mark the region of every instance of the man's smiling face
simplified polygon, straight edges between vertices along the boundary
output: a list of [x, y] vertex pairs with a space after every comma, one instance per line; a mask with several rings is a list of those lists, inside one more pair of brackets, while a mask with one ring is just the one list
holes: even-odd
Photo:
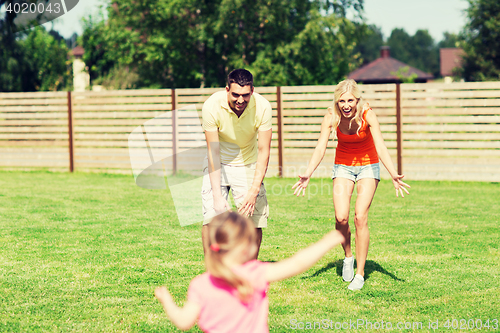
[[248, 85], [244, 86], [243, 87], [236, 83], [231, 83], [230, 87], [225, 87], [228, 95], [228, 103], [233, 112], [240, 114], [244, 111], [249, 102], [254, 90], [252, 86]]

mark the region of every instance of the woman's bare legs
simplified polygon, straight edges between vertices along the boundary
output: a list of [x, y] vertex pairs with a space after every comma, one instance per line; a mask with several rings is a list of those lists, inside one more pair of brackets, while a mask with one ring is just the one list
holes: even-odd
[[351, 244], [351, 233], [348, 221], [349, 220], [350, 202], [355, 183], [351, 180], [337, 177], [333, 179], [333, 203], [335, 212], [336, 226], [336, 230], [339, 230], [345, 238], [345, 240], [342, 244], [346, 257], [352, 257]]
[[348, 288], [352, 290], [358, 290], [362, 288], [364, 283], [364, 270], [366, 262], [369, 245], [369, 231], [367, 223], [368, 217], [368, 212], [376, 190], [379, 181], [372, 178], [367, 178], [359, 180], [357, 184], [357, 197], [355, 205], [355, 214], [354, 221], [356, 229], [355, 240], [356, 238], [356, 248], [357, 268], [356, 277], [353, 273], [353, 262], [351, 244], [351, 234], [350, 227], [348, 222], [349, 218], [350, 202], [355, 183], [349, 179], [341, 178], [335, 178], [333, 181], [333, 202], [335, 211], [336, 227], [345, 237], [345, 241], [342, 245], [344, 249], [346, 259], [344, 259], [342, 275], [345, 281], [350, 281], [355, 276]]
[[369, 178], [365, 178], [358, 181], [357, 188], [357, 197], [355, 207], [355, 216], [354, 221], [356, 229], [355, 238], [356, 242], [356, 246], [357, 274], [364, 276], [364, 271], [369, 245], [369, 231], [367, 223], [368, 217], [368, 212], [374, 196], [379, 181], [377, 179]]

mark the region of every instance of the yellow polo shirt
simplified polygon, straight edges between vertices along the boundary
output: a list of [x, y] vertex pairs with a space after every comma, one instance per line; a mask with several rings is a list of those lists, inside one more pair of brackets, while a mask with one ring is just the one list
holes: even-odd
[[256, 162], [258, 153], [257, 136], [258, 131], [266, 131], [272, 128], [272, 111], [271, 104], [263, 97], [259, 94], [254, 92], [251, 97], [247, 107], [239, 118], [229, 107], [227, 93], [226, 91], [221, 91], [213, 94], [204, 104], [202, 111], [202, 126], [205, 131], [218, 131], [219, 135], [221, 163], [225, 164], [241, 166], [250, 164]]

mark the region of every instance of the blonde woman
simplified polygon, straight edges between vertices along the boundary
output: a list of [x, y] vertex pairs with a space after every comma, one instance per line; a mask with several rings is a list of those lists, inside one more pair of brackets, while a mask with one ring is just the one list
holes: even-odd
[[155, 289], [155, 295], [162, 305], [167, 315], [178, 328], [185, 330], [190, 328], [197, 322], [199, 327], [205, 332], [252, 333], [258, 332], [263, 333], [269, 332], [268, 325], [268, 308], [269, 302], [267, 294], [269, 283], [291, 277], [301, 273], [309, 268], [331, 249], [344, 241], [344, 237], [337, 230], [331, 231], [320, 240], [307, 248], [300, 251], [293, 256], [282, 261], [270, 263], [257, 261], [253, 259], [258, 248], [256, 243], [257, 233], [253, 222], [247, 218], [235, 212], [226, 212], [215, 217], [208, 226], [208, 250], [205, 256], [207, 272], [194, 278], [191, 282], [188, 289], [188, 299], [182, 308], [178, 307], [165, 287]]
[[[335, 129], [338, 142], [332, 175], [333, 183], [333, 200], [337, 230], [345, 237], [345, 241], [342, 245], [345, 253], [342, 276], [345, 281], [352, 283], [347, 287], [351, 290], [360, 290], [364, 284], [364, 269], [369, 247], [368, 212], [380, 179], [379, 159], [389, 173], [396, 191], [396, 195], [404, 197], [403, 191], [409, 194], [407, 188], [411, 187], [402, 181], [403, 175], [398, 175], [395, 169], [383, 139], [377, 118], [373, 110], [363, 102], [359, 88], [354, 80], [346, 80], [339, 83], [335, 89], [333, 104], [329, 109], [322, 122], [320, 136], [316, 147], [305, 174], [299, 176], [300, 180], [293, 186], [295, 196], [304, 195], [311, 176], [324, 157], [331, 131]], [[356, 229], [355, 237], [356, 243], [357, 271], [354, 277], [354, 259], [351, 248], [351, 230], [348, 222], [351, 196], [357, 182], [357, 199], [355, 205], [355, 213], [354, 222]]]

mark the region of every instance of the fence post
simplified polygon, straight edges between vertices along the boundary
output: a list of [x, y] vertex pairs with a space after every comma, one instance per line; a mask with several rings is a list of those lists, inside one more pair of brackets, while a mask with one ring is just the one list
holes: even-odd
[[177, 158], [178, 138], [178, 121], [177, 116], [178, 118], [177, 111], [177, 94], [175, 89], [171, 89], [171, 93], [172, 115], [172, 151], [173, 175], [175, 175], [177, 171]]
[[278, 128], [277, 132], [278, 136], [278, 160], [279, 178], [283, 177], [283, 146], [284, 142], [283, 137], [283, 123], [282, 100], [282, 96], [281, 87], [277, 85], [277, 92], [276, 90], [277, 98], [277, 120]]
[[401, 175], [403, 174], [402, 155], [402, 125], [401, 102], [401, 84], [397, 82], [396, 87], [396, 123], [397, 129], [396, 127], [397, 141], [397, 164], [398, 174]]
[[69, 166], [70, 172], [74, 172], [74, 134], [73, 121], [72, 104], [72, 100], [71, 91], [67, 92], [68, 115], [68, 126], [69, 148]]

